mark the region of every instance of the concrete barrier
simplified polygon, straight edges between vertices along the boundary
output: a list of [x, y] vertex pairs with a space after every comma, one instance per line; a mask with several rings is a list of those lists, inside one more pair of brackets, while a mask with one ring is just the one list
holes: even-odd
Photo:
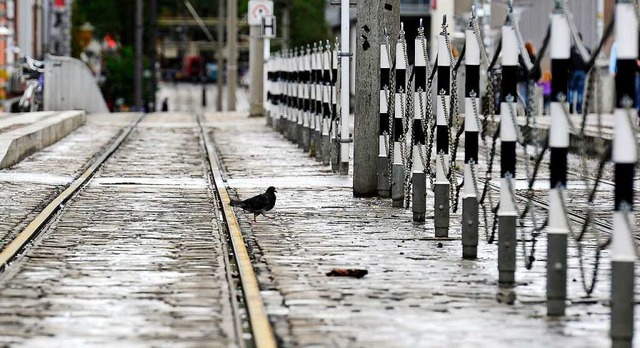
[[27, 126], [22, 127], [0, 135], [0, 169], [10, 167], [30, 155], [58, 141], [82, 125], [86, 122], [85, 111], [67, 111], [46, 118]]
[[93, 75], [87, 66], [81, 61], [70, 57], [48, 56], [45, 62], [44, 87], [44, 110], [51, 111], [76, 110], [84, 110], [88, 113], [109, 113], [108, 108], [101, 92]]

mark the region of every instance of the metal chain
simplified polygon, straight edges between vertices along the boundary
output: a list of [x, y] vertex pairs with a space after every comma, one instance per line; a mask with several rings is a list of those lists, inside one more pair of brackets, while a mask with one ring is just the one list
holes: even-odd
[[481, 34], [481, 32], [477, 18], [474, 14], [471, 19], [474, 34], [478, 43], [478, 47], [480, 48], [480, 52], [482, 60], [483, 63], [488, 67], [490, 64], [483, 40]]
[[[395, 119], [395, 88], [396, 84], [395, 67], [396, 63], [391, 54], [391, 48], [389, 40], [388, 30], [384, 28], [384, 37], [387, 48], [387, 52], [388, 60], [391, 64], [390, 73], [390, 83], [388, 99], [388, 110], [389, 122], [390, 138], [394, 136], [395, 128], [394, 117]], [[392, 188], [393, 178], [392, 174], [394, 149], [395, 145], [393, 139], [390, 139], [388, 146], [388, 164], [387, 168], [388, 176], [388, 187]], [[393, 98], [390, 94], [393, 93]]]
[[[423, 91], [420, 86], [417, 90], [418, 94], [418, 98], [419, 108], [421, 116], [421, 125], [424, 135], [428, 134], [428, 126], [423, 105]], [[418, 151], [423, 167], [423, 172], [427, 173], [428, 163], [426, 160], [426, 155], [425, 150], [422, 146], [418, 146]]]
[[560, 0], [561, 7], [569, 26], [570, 31], [573, 39], [583, 60], [587, 63], [590, 59], [590, 55], [580, 37], [575, 23], [571, 12], [568, 7], [566, 0]]

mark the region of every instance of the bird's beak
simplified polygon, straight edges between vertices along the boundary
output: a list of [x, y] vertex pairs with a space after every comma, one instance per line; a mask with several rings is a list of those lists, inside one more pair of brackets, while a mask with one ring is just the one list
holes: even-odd
[[279, 191], [275, 190], [273, 191], [277, 193]]

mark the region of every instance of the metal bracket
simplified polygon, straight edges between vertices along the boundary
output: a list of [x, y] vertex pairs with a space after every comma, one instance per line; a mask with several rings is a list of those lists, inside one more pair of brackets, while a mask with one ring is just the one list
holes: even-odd
[[[339, 6], [341, 5], [341, 1], [339, 0], [332, 0], [331, 2], [330, 0], [330, 5], [333, 6]], [[357, 5], [357, 1], [355, 0], [350, 0], [349, 5], [351, 7], [356, 7]]]
[[353, 53], [351, 52], [337, 52], [337, 56], [340, 57], [353, 57]]
[[340, 143], [352, 143], [354, 142], [353, 138], [348, 138], [350, 139], [340, 139]]

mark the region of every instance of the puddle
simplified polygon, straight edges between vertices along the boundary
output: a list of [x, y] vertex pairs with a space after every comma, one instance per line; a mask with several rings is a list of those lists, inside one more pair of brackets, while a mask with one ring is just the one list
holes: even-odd
[[93, 179], [90, 185], [94, 186], [98, 185], [103, 186], [114, 186], [118, 185], [123, 186], [143, 186], [166, 187], [200, 188], [207, 187], [207, 181], [203, 178], [183, 178], [179, 177], [163, 178], [155, 178], [151, 177], [147, 178], [139, 177], [120, 177], [118, 178], [97, 178]]
[[41, 184], [60, 185], [64, 185], [69, 183], [74, 179], [69, 176], [62, 176], [45, 173], [23, 173], [4, 171], [0, 171], [0, 182], [13, 182], [36, 183]]
[[244, 188], [263, 187], [274, 186], [278, 188], [323, 187], [341, 187], [352, 188], [352, 177], [318, 176], [305, 176], [303, 177], [297, 176], [295, 177], [260, 178], [248, 178], [228, 179], [227, 183], [230, 187], [237, 188]]

